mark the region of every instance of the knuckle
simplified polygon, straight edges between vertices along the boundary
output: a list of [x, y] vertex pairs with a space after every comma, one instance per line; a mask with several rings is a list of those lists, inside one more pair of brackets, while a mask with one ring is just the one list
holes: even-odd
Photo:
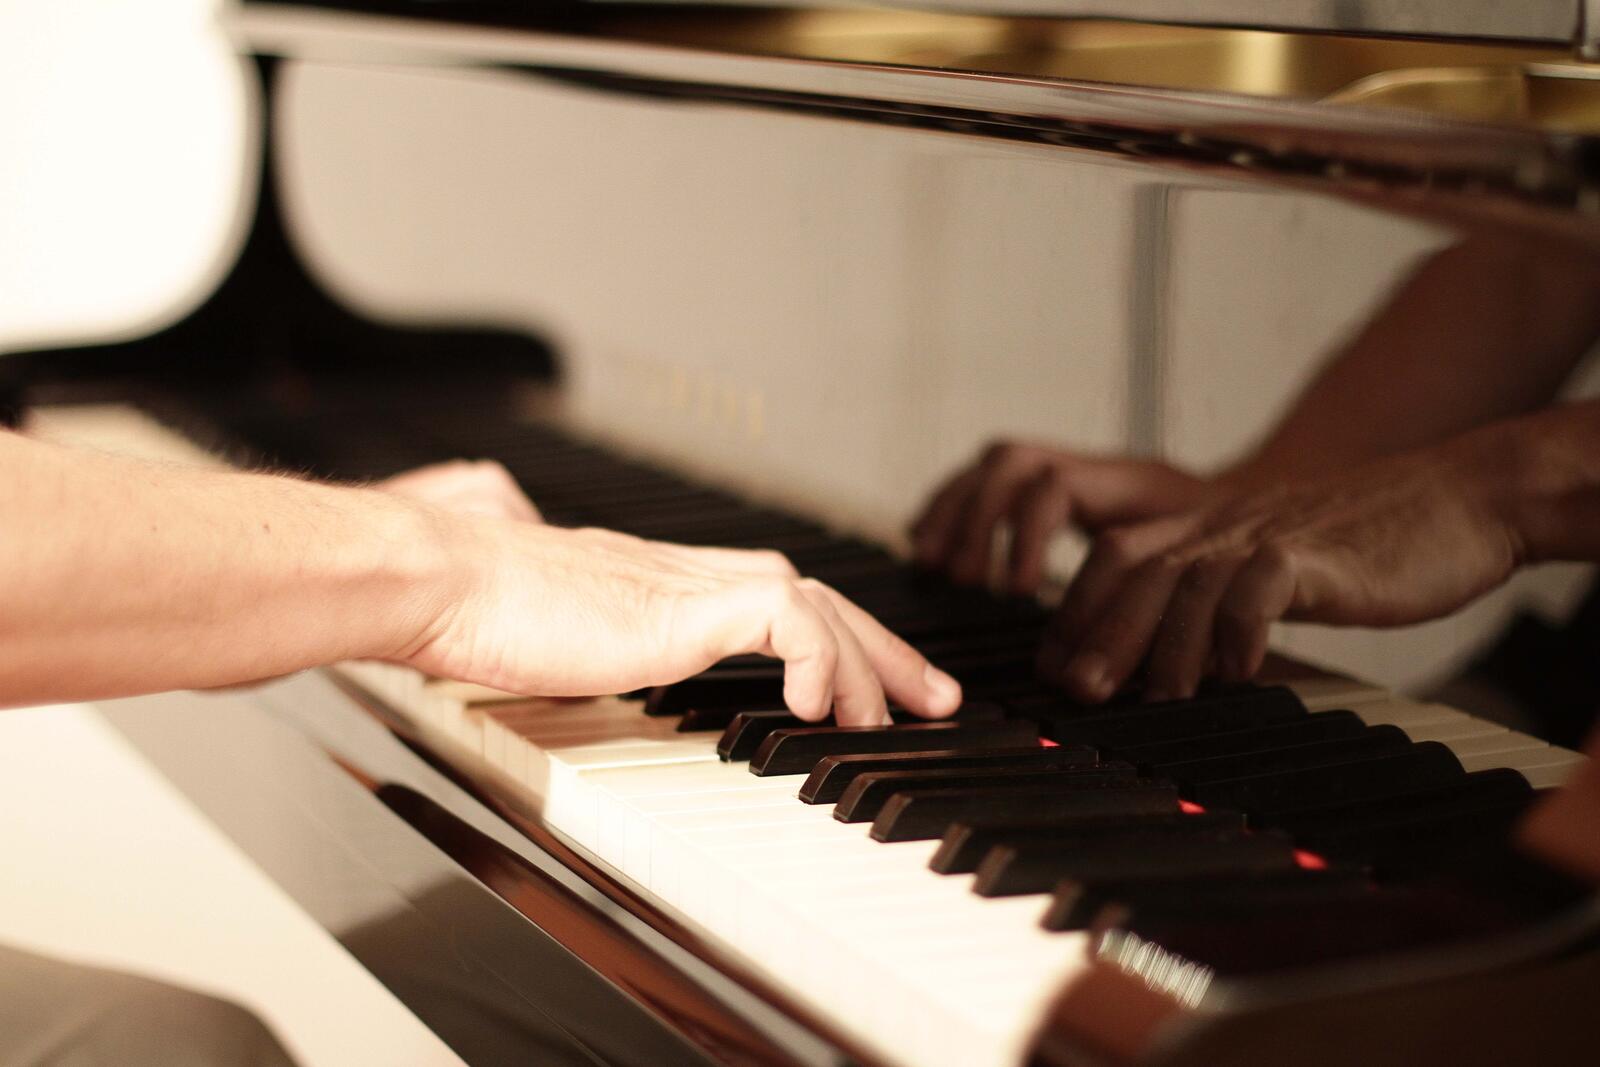
[[759, 559], [774, 572], [787, 577], [798, 577], [798, 570], [789, 558], [783, 553], [776, 550], [766, 549], [759, 552]]
[[1096, 548], [1110, 564], [1120, 567], [1128, 566], [1138, 560], [1138, 539], [1136, 531], [1129, 527], [1117, 527], [1100, 534], [1096, 543]]
[[1254, 554], [1256, 559], [1273, 574], [1280, 574], [1291, 570], [1294, 564], [1294, 549], [1287, 539], [1275, 536], [1265, 539], [1257, 548]]
[[1142, 569], [1153, 575], [1186, 575], [1191, 571], [1194, 560], [1192, 554], [1181, 549], [1166, 549], [1154, 555], [1142, 565]]
[[792, 584], [801, 592], [808, 596], [825, 596], [828, 588], [818, 579], [811, 577], [800, 577], [793, 580]]

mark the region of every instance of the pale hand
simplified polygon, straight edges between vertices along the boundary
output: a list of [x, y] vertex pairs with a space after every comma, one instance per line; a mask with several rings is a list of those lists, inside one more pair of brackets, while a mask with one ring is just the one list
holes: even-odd
[[597, 529], [571, 530], [501, 519], [439, 514], [449, 558], [461, 564], [447, 595], [436, 604], [423, 631], [393, 658], [427, 673], [520, 693], [554, 696], [601, 695], [679, 681], [729, 656], [756, 652], [785, 661], [784, 699], [794, 714], [818, 721], [833, 711], [841, 725], [879, 724], [886, 719], [885, 694], [913, 712], [936, 718], [954, 713], [961, 700], [959, 685], [836, 591], [798, 575], [787, 559], [778, 553], [668, 545]]

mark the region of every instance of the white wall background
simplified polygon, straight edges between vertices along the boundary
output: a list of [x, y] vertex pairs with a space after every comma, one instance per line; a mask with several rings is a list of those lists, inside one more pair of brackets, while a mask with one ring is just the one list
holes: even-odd
[[242, 235], [241, 203], [254, 176], [254, 87], [215, 18], [222, 0], [0, 0], [0, 353], [36, 346], [109, 340], [142, 333], [179, 317], [208, 292], [226, 269]]

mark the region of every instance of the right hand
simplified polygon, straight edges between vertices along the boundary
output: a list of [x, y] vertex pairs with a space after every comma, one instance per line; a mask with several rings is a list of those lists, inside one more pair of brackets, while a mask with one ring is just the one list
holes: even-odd
[[960, 686], [858, 607], [819, 582], [799, 577], [789, 561], [779, 553], [670, 545], [598, 529], [565, 529], [487, 517], [435, 514], [445, 533], [448, 581], [425, 609], [426, 623], [391, 659], [439, 676], [529, 695], [584, 696], [623, 692], [682, 680], [727, 657], [755, 652], [785, 661], [784, 699], [796, 716], [816, 722], [833, 712], [841, 725], [874, 725], [886, 721], [885, 694], [915, 713], [930, 717], [950, 716], [961, 703]]
[[1071, 523], [1091, 534], [1109, 526], [1186, 511], [1206, 503], [1217, 493], [1212, 484], [1164, 463], [1129, 458], [1085, 456], [1038, 444], [1002, 440], [989, 446], [975, 463], [954, 475], [935, 494], [911, 529], [917, 561], [945, 572], [962, 584], [981, 585], [987, 581], [994, 566], [995, 531], [1004, 523], [1012, 530], [1010, 557], [1006, 565], [1006, 584], [1019, 596], [1035, 592], [1044, 579], [1046, 550], [1052, 534]]

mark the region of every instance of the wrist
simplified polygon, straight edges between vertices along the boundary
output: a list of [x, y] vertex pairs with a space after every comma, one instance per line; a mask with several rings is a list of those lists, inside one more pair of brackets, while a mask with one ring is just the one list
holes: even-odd
[[1464, 460], [1476, 473], [1475, 482], [1484, 505], [1505, 530], [1518, 565], [1558, 560], [1593, 559], [1600, 550], [1600, 469], [1595, 451], [1600, 445], [1592, 403], [1550, 409], [1528, 417], [1497, 423], [1457, 439]]
[[364, 537], [371, 552], [372, 570], [364, 579], [370, 593], [372, 631], [363, 636], [354, 658], [406, 660], [445, 630], [452, 615], [474, 587], [474, 569], [484, 554], [475, 548], [472, 521], [433, 506], [379, 490], [343, 490], [362, 495], [370, 524]]

